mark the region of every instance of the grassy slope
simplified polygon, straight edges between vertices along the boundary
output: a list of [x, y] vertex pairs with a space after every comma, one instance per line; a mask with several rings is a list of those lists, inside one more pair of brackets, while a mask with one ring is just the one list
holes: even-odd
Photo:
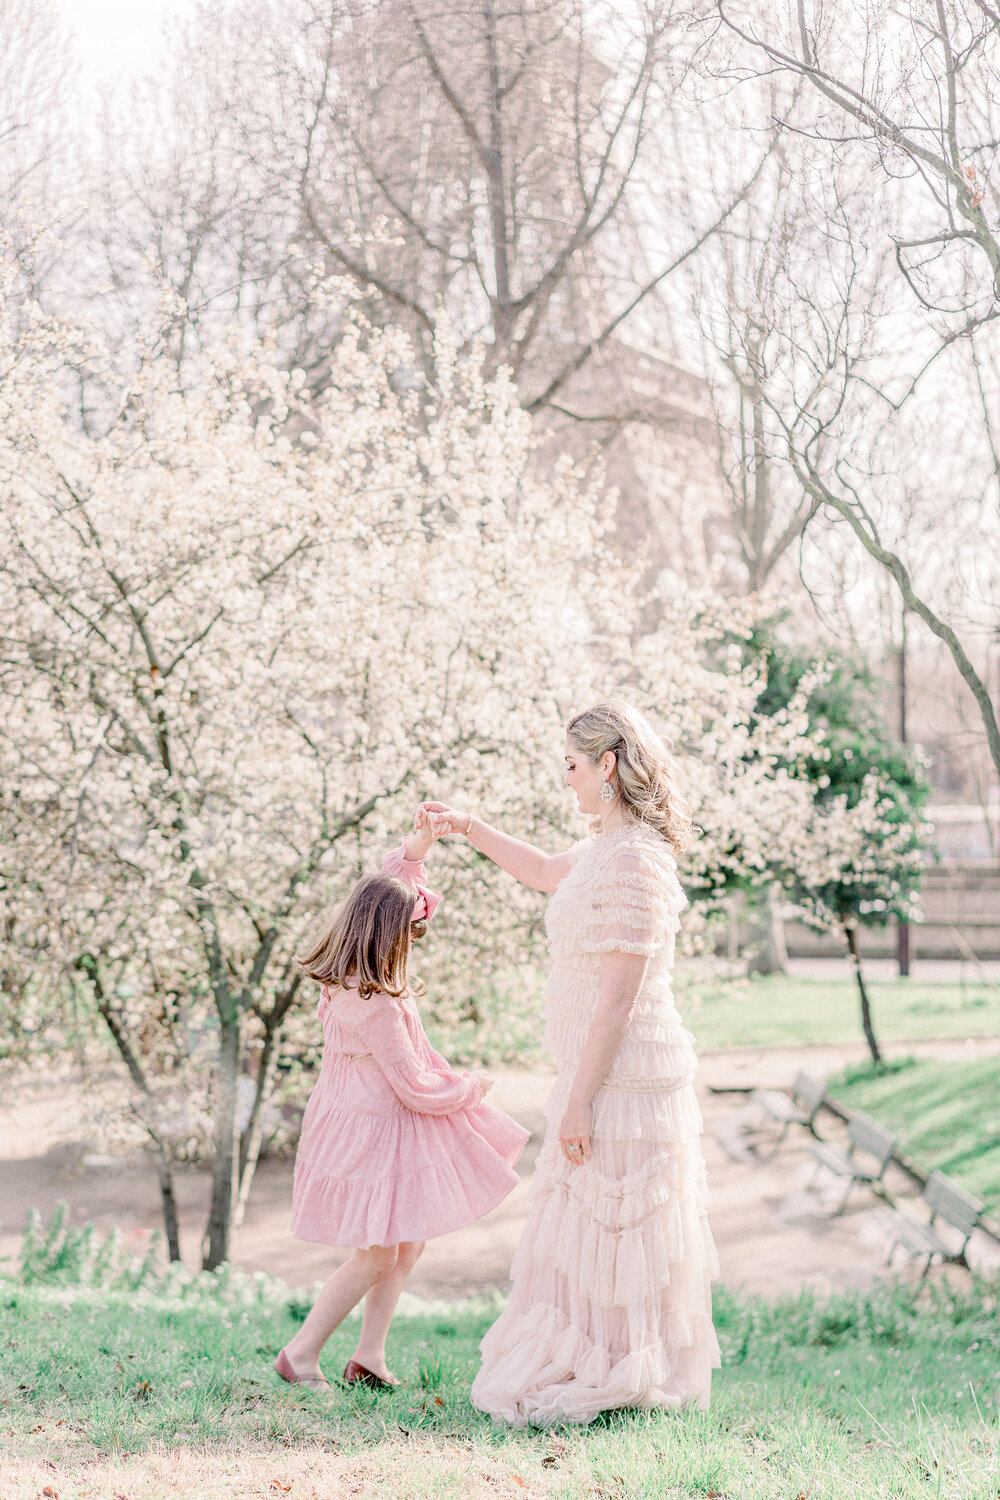
[[[850, 978], [824, 980], [771, 976], [722, 983], [696, 980], [681, 965], [676, 984], [679, 1008], [703, 1049], [752, 1046], [792, 1047], [862, 1041], [856, 983]], [[871, 984], [876, 1030], [885, 1043], [1000, 1035], [1000, 987], [978, 984], [970, 985], [925, 983], [909, 979]], [[508, 977], [491, 975], [476, 1000], [481, 1024], [440, 1032], [430, 1018], [429, 1029], [436, 1044], [458, 1063], [480, 1062], [529, 1065], [540, 1058], [540, 1019], [543, 972], [525, 970], [514, 984]]]
[[[851, 1108], [861, 1108], [900, 1135], [900, 1150], [926, 1169], [941, 1168], [985, 1202], [988, 1216], [1000, 1217], [1000, 1056], [965, 1061], [921, 1059], [886, 1075], [859, 1075], [855, 1069], [829, 1080], [829, 1091]], [[702, 1049], [746, 1045], [769, 1048], [861, 1042], [856, 989], [852, 982], [809, 980], [776, 976], [756, 979], [739, 986], [706, 987], [681, 1008]], [[904, 980], [871, 986], [876, 1029], [881, 1042], [897, 1052], [909, 1040], [1000, 1036], [1000, 988], [925, 984]]]
[[[769, 976], [729, 985], [702, 984], [687, 994], [679, 984], [678, 1004], [701, 1049], [750, 1046], [797, 1047], [863, 1041], [860, 1025], [857, 986], [850, 980], [822, 980]], [[870, 985], [876, 1032], [883, 1043], [921, 1040], [1000, 1036], [1000, 988], [918, 983], [908, 979]]]
[[995, 1219], [1000, 1217], [1000, 1058], [992, 1057], [961, 1062], [920, 1059], [887, 1075], [860, 1075], [851, 1070], [830, 1080], [830, 1093], [850, 1107], [864, 1110], [898, 1133], [901, 1150], [924, 1167], [944, 1170], [986, 1203], [986, 1213]]
[[[495, 1426], [467, 1405], [478, 1340], [496, 1310], [479, 1305], [434, 1308], [396, 1320], [391, 1357], [408, 1385], [387, 1397], [334, 1390], [329, 1396], [279, 1385], [269, 1366], [296, 1323], [292, 1309], [234, 1301], [161, 1299], [141, 1293], [83, 1293], [0, 1284], [0, 1494], [7, 1500], [35, 1500], [43, 1479], [62, 1496], [127, 1494], [134, 1500], [171, 1495], [394, 1495], [394, 1499], [497, 1494], [644, 1500], [723, 1495], [732, 1500], [850, 1500], [861, 1495], [985, 1500], [997, 1494], [997, 1426], [1000, 1331], [994, 1295], [964, 1280], [954, 1296], [939, 1288], [919, 1303], [912, 1288], [892, 1287], [820, 1301], [808, 1295], [786, 1303], [740, 1302], [719, 1293], [716, 1314], [724, 1356], [708, 1414], [614, 1414], [584, 1430], [518, 1431]], [[325, 1364], [333, 1374], [351, 1350], [355, 1331], [349, 1326], [334, 1335]]]

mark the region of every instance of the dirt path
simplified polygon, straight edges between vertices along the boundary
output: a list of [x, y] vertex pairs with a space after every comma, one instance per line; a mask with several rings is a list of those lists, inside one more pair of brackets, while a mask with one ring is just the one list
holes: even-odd
[[[745, 1095], [716, 1091], [788, 1083], [799, 1066], [824, 1075], [863, 1055], [863, 1048], [821, 1048], [781, 1052], [752, 1049], [703, 1055], [698, 1088], [706, 1124], [704, 1141], [712, 1198], [710, 1219], [719, 1250], [724, 1285], [771, 1295], [809, 1286], [824, 1290], [864, 1285], [883, 1270], [885, 1243], [873, 1198], [859, 1190], [853, 1209], [837, 1219], [829, 1217], [829, 1199], [807, 1190], [812, 1165], [794, 1136], [769, 1162], [747, 1160], [740, 1147]], [[97, 1156], [87, 1126], [87, 1099], [72, 1079], [49, 1079], [20, 1086], [16, 1099], [0, 1102], [0, 1258], [15, 1256], [28, 1210], [34, 1205], [46, 1218], [61, 1198], [68, 1201], [74, 1222], [117, 1227], [138, 1250], [160, 1221], [155, 1177], [143, 1156], [116, 1158]], [[528, 1186], [539, 1144], [550, 1073], [512, 1071], [500, 1074], [492, 1098], [534, 1132], [519, 1168], [520, 1184], [500, 1208], [472, 1227], [430, 1243], [411, 1281], [411, 1291], [426, 1297], [455, 1297], [503, 1286], [524, 1218]], [[233, 1260], [249, 1270], [264, 1270], [297, 1285], [309, 1285], [328, 1274], [338, 1258], [335, 1252], [294, 1240], [289, 1231], [291, 1168], [288, 1162], [262, 1162], [256, 1178], [244, 1227], [236, 1235]], [[184, 1259], [196, 1267], [209, 1190], [205, 1173], [178, 1173]], [[934, 1055], [967, 1057], [1000, 1051], [1000, 1039], [971, 1044], [933, 1044]], [[905, 1174], [895, 1171], [888, 1182], [894, 1198], [916, 1191]], [[983, 1262], [1000, 1262], [998, 1248], [986, 1240], [976, 1250]], [[836, 1139], [838, 1124], [825, 1115], [822, 1133]]]

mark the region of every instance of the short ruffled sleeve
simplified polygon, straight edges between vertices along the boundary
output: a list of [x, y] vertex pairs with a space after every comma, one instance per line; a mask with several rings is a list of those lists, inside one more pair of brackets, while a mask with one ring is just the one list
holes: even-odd
[[586, 838], [575, 841], [565, 852], [565, 856], [571, 869], [575, 866], [580, 857], [585, 851], [593, 846], [594, 840], [590, 838]]
[[591, 887], [591, 906], [587, 932], [582, 945], [585, 951], [596, 953], [618, 951], [651, 957], [679, 930], [681, 911], [688, 903], [676, 875], [673, 858], [664, 846], [662, 853], [645, 847], [626, 846], [613, 850], [595, 872]]

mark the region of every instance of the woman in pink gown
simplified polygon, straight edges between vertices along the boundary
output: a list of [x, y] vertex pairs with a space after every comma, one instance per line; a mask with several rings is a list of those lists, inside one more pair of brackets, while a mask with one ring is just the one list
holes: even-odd
[[325, 1031], [321, 1072], [305, 1113], [295, 1167], [292, 1232], [303, 1240], [356, 1248], [356, 1253], [329, 1278], [300, 1330], [278, 1356], [275, 1369], [286, 1381], [326, 1385], [318, 1360], [327, 1338], [364, 1296], [365, 1306], [358, 1346], [343, 1379], [378, 1387], [398, 1383], [386, 1365], [386, 1336], [401, 1291], [427, 1239], [466, 1226], [496, 1207], [518, 1182], [513, 1169], [529, 1134], [502, 1112], [482, 1103], [491, 1082], [484, 1074], [459, 1074], [429, 1045], [405, 971], [411, 937], [432, 916], [440, 898], [426, 888], [422, 857], [438, 831], [426, 815], [416, 833], [383, 861], [382, 873], [362, 880], [300, 963], [322, 985], [318, 1011]]
[[545, 918], [553, 964], [546, 990], [545, 1042], [559, 1069], [546, 1109], [548, 1124], [532, 1187], [528, 1218], [514, 1259], [509, 1303], [482, 1343], [482, 1367], [472, 1387], [473, 1404], [498, 1419], [517, 1425], [591, 1421], [602, 1410], [624, 1407], [708, 1407], [712, 1369], [720, 1364], [709, 1286], [719, 1267], [707, 1219], [708, 1191], [700, 1143], [701, 1119], [693, 1083], [697, 1063], [692, 1040], [674, 1006], [671, 983], [675, 936], [686, 900], [677, 878], [674, 854], [691, 839], [691, 822], [673, 778], [672, 761], [648, 723], [625, 703], [602, 703], [571, 721], [565, 748], [567, 779], [583, 812], [600, 814], [598, 835], [551, 857], [466, 813], [426, 803], [503, 869], [534, 889], [554, 892]]

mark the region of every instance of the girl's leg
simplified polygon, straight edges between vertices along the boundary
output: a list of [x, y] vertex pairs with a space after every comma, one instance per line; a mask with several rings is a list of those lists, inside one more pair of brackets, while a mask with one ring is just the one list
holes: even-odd
[[397, 1262], [399, 1246], [360, 1249], [327, 1280], [299, 1331], [285, 1347], [285, 1353], [297, 1376], [320, 1377], [319, 1356], [325, 1342], [353, 1308], [380, 1280], [393, 1274]]
[[366, 1295], [360, 1338], [353, 1359], [383, 1379], [391, 1378], [386, 1361], [386, 1338], [397, 1303], [406, 1281], [424, 1247], [424, 1242], [404, 1242], [399, 1245], [396, 1263], [393, 1269], [373, 1285]]

